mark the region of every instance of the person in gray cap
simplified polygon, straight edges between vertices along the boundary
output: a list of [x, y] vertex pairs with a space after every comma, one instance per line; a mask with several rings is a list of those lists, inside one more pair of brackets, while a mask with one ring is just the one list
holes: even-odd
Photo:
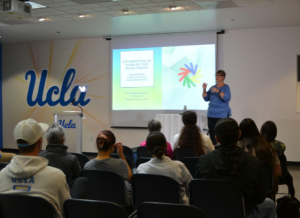
[[60, 125], [56, 123], [53, 123], [49, 128], [46, 133], [46, 136], [48, 144], [45, 151], [41, 151], [39, 155], [40, 156], [45, 158], [49, 161], [48, 165], [57, 168], [64, 170], [68, 172], [72, 180], [77, 178], [79, 177], [81, 172], [81, 168], [78, 160], [77, 157], [67, 152], [68, 146], [64, 145], [65, 137], [65, 128]]
[[56, 218], [63, 218], [63, 202], [71, 197], [69, 187], [67, 184], [64, 173], [61, 170], [48, 166], [48, 162], [45, 158], [37, 156], [42, 148], [42, 141], [43, 143], [42, 135], [46, 132], [49, 127], [47, 124], [39, 123], [32, 119], [28, 119], [18, 123], [14, 130], [14, 138], [17, 144], [21, 154], [14, 156], [9, 165], [0, 172], [0, 194], [26, 194], [30, 196], [34, 196], [43, 198], [47, 200], [53, 205], [56, 210]]

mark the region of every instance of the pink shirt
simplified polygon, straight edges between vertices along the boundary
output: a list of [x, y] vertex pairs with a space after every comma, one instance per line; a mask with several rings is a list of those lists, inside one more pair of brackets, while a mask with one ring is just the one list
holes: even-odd
[[[171, 158], [172, 160], [173, 158], [173, 154], [172, 145], [171, 147], [170, 143], [167, 142], [167, 156]], [[146, 141], [144, 141], [140, 144], [141, 148], [142, 146], [146, 146]]]

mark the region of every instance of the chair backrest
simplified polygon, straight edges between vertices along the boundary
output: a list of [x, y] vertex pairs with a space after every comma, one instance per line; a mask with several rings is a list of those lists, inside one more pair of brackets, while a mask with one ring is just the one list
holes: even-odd
[[284, 177], [288, 175], [287, 163], [287, 159], [285, 155], [283, 153], [277, 152], [279, 160], [280, 160], [281, 170], [282, 172], [282, 176], [280, 177]]
[[78, 153], [69, 153], [76, 156], [78, 160], [82, 170], [84, 169], [84, 165], [89, 161], [89, 158], [86, 156], [82, 154]]
[[142, 158], [138, 158], [136, 162], [136, 167], [137, 169], [139, 165], [147, 162], [151, 160], [151, 158], [141, 157]]
[[187, 157], [181, 160], [181, 162], [183, 162], [189, 171], [192, 176], [194, 177], [195, 175], [195, 171], [197, 163], [198, 163], [199, 157]]
[[245, 210], [243, 196], [241, 190], [232, 184], [228, 182], [216, 180], [211, 180], [195, 179], [190, 182], [189, 186], [190, 194], [190, 204], [199, 208], [210, 218], [220, 218], [218, 217], [227, 218], [236, 218], [245, 217]]
[[146, 202], [141, 204], [138, 208], [137, 213], [139, 218], [167, 218], [165, 217], [180, 218], [184, 217], [193, 218], [206, 218], [206, 215], [198, 208], [194, 206], [179, 204], [162, 203], [152, 202]]
[[194, 152], [192, 148], [176, 148], [174, 151], [174, 159], [177, 160], [181, 161], [183, 159], [187, 157], [195, 157], [195, 156]]
[[72, 180], [72, 178], [69, 172], [63, 169], [59, 168], [56, 168], [60, 170], [65, 174], [67, 183], [69, 184]]
[[[133, 164], [130, 159], [126, 156], [125, 157], [127, 162], [130, 168], [133, 169]], [[119, 159], [119, 155], [114, 153], [111, 153], [110, 157], [111, 155], [111, 157]]]
[[[134, 158], [132, 149], [127, 146], [123, 145], [123, 152], [124, 156], [125, 156], [132, 162], [130, 163], [134, 163]], [[117, 149], [115, 146], [113, 153], [116, 154], [117, 154]]]
[[89, 188], [88, 195], [87, 199], [94, 200], [107, 201], [115, 203], [125, 207], [126, 205], [127, 207], [127, 191], [124, 180], [122, 177], [117, 174], [113, 172], [98, 170], [84, 170], [81, 172], [81, 176], [86, 177], [89, 181]]
[[177, 181], [170, 177], [160, 175], [144, 174], [135, 174], [132, 178], [132, 192], [133, 204], [136, 209], [141, 203], [148, 201], [153, 202], [176, 203], [181, 204], [181, 199], [180, 186]]
[[26, 195], [4, 194], [0, 194], [0, 217], [3, 218], [15, 218], [19, 217], [26, 218], [55, 218], [56, 216], [56, 212], [54, 207], [51, 203], [44, 199], [39, 197], [35, 197]]
[[81, 218], [85, 217], [90, 218], [100, 218], [98, 217], [105, 218], [128, 218], [128, 215], [124, 208], [116, 204], [111, 202], [101, 201], [88, 200], [74, 199], [69, 199], [65, 201], [64, 206], [64, 213], [66, 218]]
[[261, 161], [262, 166], [264, 174], [263, 172], [264, 181], [263, 182], [265, 183], [267, 190], [267, 194], [269, 195], [273, 193], [273, 168], [267, 163], [263, 161]]
[[145, 158], [152, 158], [152, 155], [149, 153], [148, 152], [146, 148], [146, 146], [141, 146], [143, 147], [138, 147], [137, 150], [137, 154], [138, 158], [144, 157]]
[[8, 163], [0, 163], [0, 171], [8, 165]]

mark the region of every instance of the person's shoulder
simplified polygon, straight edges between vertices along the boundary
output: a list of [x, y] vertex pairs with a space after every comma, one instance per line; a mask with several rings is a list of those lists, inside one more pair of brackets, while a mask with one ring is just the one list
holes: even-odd
[[84, 169], [87, 167], [93, 166], [97, 161], [94, 159], [93, 159], [89, 161], [84, 165]]
[[47, 177], [56, 178], [64, 178], [65, 176], [64, 172], [61, 170], [57, 168], [49, 166], [46, 166], [43, 171], [43, 174], [46, 174], [43, 176]]
[[46, 155], [50, 152], [46, 150], [44, 150], [40, 152], [39, 155], [40, 156], [44, 157]]
[[201, 133], [202, 134], [200, 134], [202, 138], [206, 141], [206, 140], [210, 139], [210, 137], [206, 135]]

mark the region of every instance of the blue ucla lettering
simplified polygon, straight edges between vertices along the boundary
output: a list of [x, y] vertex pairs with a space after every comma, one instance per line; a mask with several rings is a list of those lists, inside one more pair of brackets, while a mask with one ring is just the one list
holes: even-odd
[[34, 176], [30, 177], [29, 183], [34, 183], [34, 177], [32, 177]]
[[16, 183], [15, 182], [18, 180], [16, 178], [12, 178], [12, 182]]
[[72, 119], [68, 122], [70, 123], [65, 123], [65, 120], [61, 120], [57, 121], [59, 122], [59, 125], [63, 126], [65, 128], [76, 128], [76, 124], [72, 122], [74, 121]]
[[20, 183], [23, 183], [22, 179], [18, 179], [19, 184]]
[[[34, 106], [37, 104], [40, 106], [44, 106], [46, 103], [50, 106], [55, 106], [59, 104], [64, 107], [70, 104], [75, 97], [78, 90], [78, 85], [73, 88], [71, 92], [70, 96], [65, 96], [71, 86], [76, 75], [75, 69], [69, 69], [66, 73], [63, 80], [61, 88], [61, 92], [59, 93], [60, 89], [56, 86], [52, 86], [48, 91], [46, 95], [46, 99], [43, 101], [43, 95], [45, 87], [48, 71], [44, 69], [41, 74], [40, 82], [36, 98], [37, 99], [33, 100], [33, 96], [36, 79], [36, 73], [32, 70], [27, 72], [25, 76], [25, 80], [31, 79], [29, 85], [27, 97], [27, 102], [29, 106]], [[87, 105], [90, 101], [90, 99], [85, 100], [86, 92], [81, 92], [79, 98], [75, 103], [76, 104], [83, 106]], [[55, 101], [52, 100], [53, 94], [60, 97]], [[69, 97], [66, 101], [65, 97]]]

